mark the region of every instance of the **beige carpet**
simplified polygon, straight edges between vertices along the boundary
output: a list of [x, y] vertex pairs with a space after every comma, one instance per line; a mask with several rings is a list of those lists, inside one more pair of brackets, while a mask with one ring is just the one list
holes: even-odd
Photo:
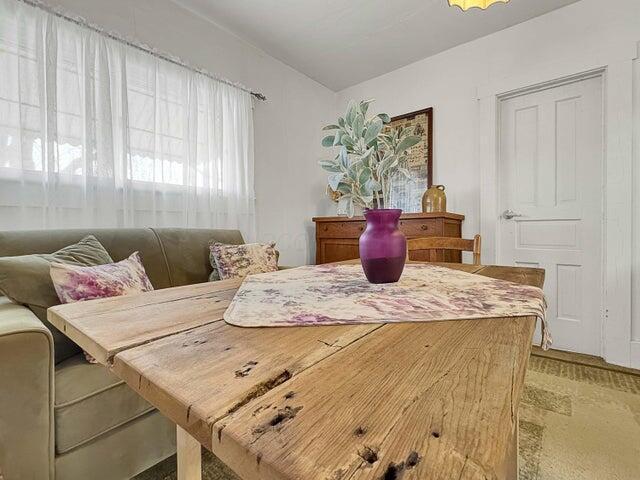
[[[202, 476], [203, 480], [240, 480], [238, 477], [212, 454], [207, 450], [203, 449], [202, 466], [203, 471]], [[146, 471], [136, 476], [133, 480], [176, 480], [176, 459], [175, 455]]]
[[[535, 349], [530, 361], [520, 412], [520, 480], [640, 480], [640, 371], [611, 366], [594, 357], [552, 351], [544, 353]], [[203, 457], [203, 480], [237, 480], [236, 476], [207, 451]], [[137, 476], [136, 480], [175, 480], [175, 456]]]
[[530, 361], [520, 412], [520, 480], [635, 480], [640, 478], [640, 372], [611, 366], [593, 357], [555, 352], [541, 357], [539, 351], [535, 351]]

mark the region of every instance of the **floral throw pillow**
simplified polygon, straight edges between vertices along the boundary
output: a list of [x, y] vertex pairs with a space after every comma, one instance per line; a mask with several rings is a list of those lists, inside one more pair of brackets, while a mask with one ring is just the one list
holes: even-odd
[[[94, 266], [79, 266], [52, 262], [50, 269], [50, 274], [56, 293], [62, 303], [70, 303], [95, 299], [134, 294], [151, 291], [153, 287], [146, 273], [138, 252], [135, 252], [126, 259], [119, 262]], [[85, 352], [85, 356], [90, 363], [97, 363], [93, 358]]]
[[275, 243], [263, 244], [258, 243], [238, 245], [231, 245], [219, 243], [213, 243], [210, 247], [210, 257], [215, 271], [217, 269], [220, 279], [242, 278], [248, 275], [278, 271], [278, 263], [279, 253], [275, 248]]

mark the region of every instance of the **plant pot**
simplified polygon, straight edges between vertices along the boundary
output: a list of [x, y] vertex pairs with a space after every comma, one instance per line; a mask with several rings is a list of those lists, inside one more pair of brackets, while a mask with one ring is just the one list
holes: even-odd
[[371, 209], [365, 211], [366, 228], [359, 240], [359, 247], [360, 257], [364, 272], [369, 282], [376, 284], [397, 282], [402, 274], [405, 265], [407, 244], [405, 235], [399, 229], [399, 221], [402, 210], [398, 209]]

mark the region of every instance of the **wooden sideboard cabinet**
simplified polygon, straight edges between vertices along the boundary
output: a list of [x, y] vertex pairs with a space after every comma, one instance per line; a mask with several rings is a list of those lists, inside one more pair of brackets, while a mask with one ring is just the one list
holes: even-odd
[[[352, 217], [336, 216], [332, 217], [313, 217], [316, 227], [316, 264], [321, 264], [359, 258], [358, 240], [365, 227], [365, 221], [363, 217]], [[461, 237], [461, 228], [464, 215], [444, 212], [446, 213], [411, 213], [402, 215], [400, 221], [400, 229], [408, 239], [428, 236]], [[429, 261], [461, 262], [461, 252], [437, 250], [435, 251], [415, 252], [414, 260]]]

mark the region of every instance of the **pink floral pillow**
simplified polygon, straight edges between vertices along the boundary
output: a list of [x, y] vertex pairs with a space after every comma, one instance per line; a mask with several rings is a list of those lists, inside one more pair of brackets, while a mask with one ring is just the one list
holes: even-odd
[[255, 243], [251, 244], [231, 245], [219, 243], [214, 243], [210, 245], [210, 257], [213, 267], [217, 269], [222, 280], [233, 278], [240, 278], [254, 274], [272, 272], [278, 270], [278, 261], [279, 253], [275, 248], [275, 243], [265, 244]]
[[139, 293], [154, 290], [143, 266], [138, 252], [135, 252], [126, 259], [115, 263], [93, 266], [79, 266], [52, 262], [50, 269], [50, 273], [57, 295], [62, 303], [70, 303], [80, 301]]
[[[119, 262], [94, 266], [80, 266], [53, 262], [50, 267], [50, 275], [59, 300], [63, 303], [71, 303], [81, 301], [140, 293], [153, 290], [153, 287], [146, 273], [138, 252], [135, 252], [126, 259]], [[97, 362], [85, 352], [85, 356], [90, 363]]]

